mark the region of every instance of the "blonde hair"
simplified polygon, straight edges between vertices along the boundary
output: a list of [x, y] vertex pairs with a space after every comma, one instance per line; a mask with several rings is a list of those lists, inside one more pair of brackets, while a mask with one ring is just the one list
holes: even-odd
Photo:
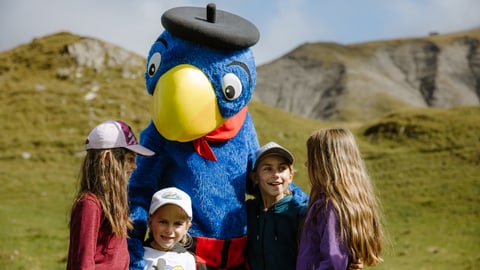
[[127, 195], [127, 190], [128, 176], [125, 168], [127, 160], [125, 160], [126, 154], [131, 151], [123, 148], [115, 148], [111, 149], [89, 149], [85, 158], [81, 169], [80, 186], [75, 200], [72, 207], [72, 211], [80, 199], [85, 193], [91, 193], [95, 195], [100, 202], [106, 222], [110, 225], [112, 233], [124, 237], [128, 237], [128, 229], [133, 229], [132, 222], [129, 217], [129, 209]]
[[349, 254], [353, 260], [360, 259], [368, 265], [376, 265], [382, 261], [381, 254], [383, 246], [383, 232], [379, 207], [372, 183], [353, 135], [349, 130], [340, 128], [321, 129], [313, 133], [307, 140], [307, 165], [309, 180], [311, 184], [311, 190], [309, 208], [323, 193], [325, 197], [325, 208], [330, 201], [336, 210], [339, 220], [341, 232], [341, 238], [348, 247]]

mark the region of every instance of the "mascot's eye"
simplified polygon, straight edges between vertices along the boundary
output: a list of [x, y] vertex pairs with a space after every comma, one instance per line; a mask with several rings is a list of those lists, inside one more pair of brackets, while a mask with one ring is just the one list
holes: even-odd
[[150, 59], [147, 68], [148, 66], [148, 73], [150, 77], [154, 76], [160, 65], [161, 61], [161, 54], [157, 52], [152, 55]]
[[222, 87], [223, 93], [226, 99], [230, 101], [232, 101], [236, 99], [241, 95], [242, 91], [242, 85], [240, 80], [236, 75], [232, 73], [228, 73], [223, 76], [222, 81]]

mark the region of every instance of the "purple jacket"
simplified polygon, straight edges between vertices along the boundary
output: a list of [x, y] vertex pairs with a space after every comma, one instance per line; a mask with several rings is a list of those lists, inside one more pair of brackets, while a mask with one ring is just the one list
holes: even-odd
[[[348, 250], [346, 245], [340, 241], [340, 227], [336, 212], [332, 204], [329, 202], [327, 208], [324, 207], [325, 198], [322, 196], [316, 201], [308, 211], [305, 224], [301, 235], [296, 267], [297, 270], [310, 270], [333, 269], [346, 270], [349, 262]], [[313, 209], [320, 209], [317, 216], [312, 216]]]

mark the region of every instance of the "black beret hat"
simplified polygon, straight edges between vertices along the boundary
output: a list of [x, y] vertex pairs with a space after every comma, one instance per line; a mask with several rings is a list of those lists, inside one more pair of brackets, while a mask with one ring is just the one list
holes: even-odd
[[259, 33], [255, 25], [243, 18], [234, 14], [220, 10], [216, 10], [215, 4], [209, 3], [206, 8], [194, 7], [179, 7], [168, 10], [162, 15], [161, 21], [166, 30], [178, 37], [197, 43], [224, 50], [238, 50], [250, 47], [257, 43], [259, 39]]

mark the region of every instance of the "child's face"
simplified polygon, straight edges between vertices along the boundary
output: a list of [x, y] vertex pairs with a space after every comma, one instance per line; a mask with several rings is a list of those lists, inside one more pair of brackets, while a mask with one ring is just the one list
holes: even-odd
[[176, 205], [166, 204], [155, 211], [153, 215], [148, 218], [149, 227], [153, 235], [154, 239], [151, 245], [156, 249], [165, 251], [170, 249], [185, 236], [191, 224], [186, 214], [183, 209]]
[[125, 156], [125, 169], [128, 176], [130, 176], [134, 169], [135, 170], [136, 168], [136, 160], [135, 162], [136, 157], [136, 153], [131, 151], [128, 151]]
[[293, 177], [293, 173], [290, 166], [284, 158], [277, 156], [267, 156], [262, 159], [257, 165], [256, 171], [253, 174], [253, 179], [259, 186], [263, 199], [272, 200], [276, 202], [284, 197], [288, 190], [288, 184], [292, 182]]

